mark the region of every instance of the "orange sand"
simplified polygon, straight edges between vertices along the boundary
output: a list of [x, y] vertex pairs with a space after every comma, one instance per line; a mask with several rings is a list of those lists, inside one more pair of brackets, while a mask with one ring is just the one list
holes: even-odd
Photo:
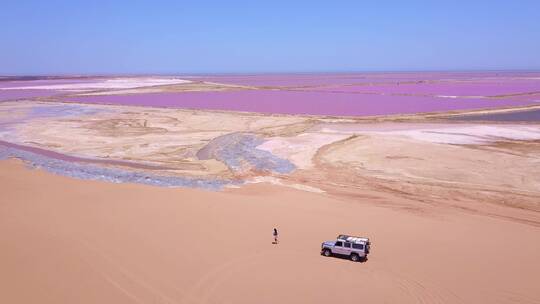
[[[210, 192], [187, 189], [169, 189], [137, 185], [81, 181], [24, 168], [19, 161], [0, 161], [0, 303], [331, 303], [540, 303], [540, 227], [519, 222], [468, 213], [457, 208], [430, 206], [430, 210], [387, 207], [396, 205], [396, 197], [372, 200], [358, 196], [338, 200], [327, 195], [298, 191], [293, 189], [259, 184], [221, 192]], [[373, 240], [372, 253], [366, 263], [353, 263], [347, 260], [319, 256], [320, 242], [333, 239], [339, 232], [369, 236]], [[280, 231], [280, 245], [272, 245], [272, 229], [275, 225]]]

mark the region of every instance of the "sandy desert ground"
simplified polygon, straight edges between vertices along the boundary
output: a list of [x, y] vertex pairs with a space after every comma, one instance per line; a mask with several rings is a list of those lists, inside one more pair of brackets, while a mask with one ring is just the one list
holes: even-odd
[[[376, 206], [380, 203], [400, 204], [396, 197], [336, 199], [329, 196], [269, 185], [257, 185], [221, 192], [186, 189], [172, 189], [130, 184], [114, 184], [96, 181], [82, 181], [26, 169], [17, 161], [1, 161], [0, 177], [3, 189], [0, 217], [2, 250], [0, 254], [0, 292], [3, 303], [322, 303], [346, 301], [376, 303], [539, 303], [538, 283], [540, 279], [538, 227], [504, 219], [476, 215], [438, 205], [435, 212]], [[361, 231], [373, 240], [373, 251], [367, 262], [359, 263], [319, 255], [321, 241], [332, 238], [345, 231]], [[280, 245], [272, 245], [271, 230], [276, 225], [281, 231]]]
[[[345, 301], [375, 303], [540, 303], [540, 125], [538, 119], [540, 82], [537, 74], [509, 74], [494, 76], [489, 74], [421, 74], [413, 74], [219, 77], [209, 78], [142, 77], [15, 80], [0, 82], [0, 132], [0, 303], [321, 303]], [[211, 100], [209, 108], [185, 109], [181, 104], [184, 96], [274, 96], [266, 101], [271, 111], [275, 96], [300, 96], [308, 104], [312, 95], [327, 90], [318, 102], [327, 103], [325, 96], [336, 96], [343, 90], [351, 100], [388, 100], [393, 106], [388, 115], [358, 116], [296, 115], [222, 111]], [[369, 259], [362, 263], [320, 256], [320, 242], [334, 239], [339, 234], [367, 235], [373, 243]], [[271, 244], [273, 227], [280, 229], [280, 245]], [[400, 106], [403, 100], [413, 102], [421, 111]], [[353, 105], [358, 113], [366, 113], [361, 102]], [[374, 112], [387, 110], [384, 105], [375, 103]], [[291, 105], [292, 114], [304, 110]], [[107, 103], [122, 97], [118, 104]]]

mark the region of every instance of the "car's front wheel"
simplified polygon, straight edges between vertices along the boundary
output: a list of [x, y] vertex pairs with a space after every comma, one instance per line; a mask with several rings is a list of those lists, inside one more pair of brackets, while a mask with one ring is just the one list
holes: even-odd
[[360, 256], [357, 254], [352, 253], [350, 257], [353, 262], [359, 262], [360, 260]]
[[323, 255], [327, 257], [330, 257], [332, 254], [330, 250], [328, 249], [324, 249], [323, 251]]

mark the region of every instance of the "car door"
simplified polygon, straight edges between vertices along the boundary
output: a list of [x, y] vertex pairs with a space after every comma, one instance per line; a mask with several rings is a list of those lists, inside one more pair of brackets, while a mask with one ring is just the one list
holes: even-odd
[[344, 242], [343, 253], [343, 254], [350, 255], [350, 254], [352, 251], [352, 247], [350, 242]]
[[336, 241], [334, 247], [332, 251], [335, 254], [344, 254], [343, 241]]

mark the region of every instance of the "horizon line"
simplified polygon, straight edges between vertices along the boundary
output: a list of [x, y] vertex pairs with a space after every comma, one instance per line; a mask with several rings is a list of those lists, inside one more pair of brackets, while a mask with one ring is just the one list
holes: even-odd
[[113, 72], [79, 73], [18, 73], [0, 74], [0, 78], [19, 77], [90, 77], [127, 76], [213, 76], [217, 76], [240, 75], [245, 76], [254, 75], [292, 75], [325, 74], [360, 74], [364, 73], [368, 74], [399, 73], [479, 73], [483, 72], [496, 73], [510, 73], [514, 72], [527, 73], [531, 73], [540, 72], [540, 69], [532, 69], [426, 69], [394, 70], [332, 70], [310, 71], [253, 71], [231, 72], [133, 72], [129, 73]]

